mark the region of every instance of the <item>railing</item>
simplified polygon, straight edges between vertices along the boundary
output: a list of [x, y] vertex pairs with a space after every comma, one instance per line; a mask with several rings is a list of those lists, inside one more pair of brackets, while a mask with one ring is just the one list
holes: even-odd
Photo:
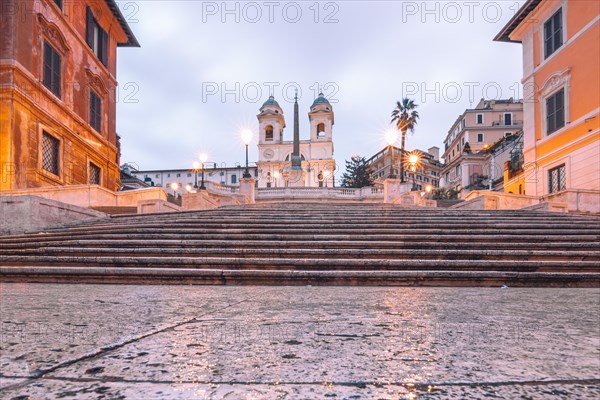
[[305, 198], [346, 198], [351, 199], [374, 198], [383, 198], [383, 189], [375, 187], [353, 188], [312, 187], [301, 187], [297, 188], [289, 187], [283, 188], [258, 188], [256, 194], [256, 198], [283, 198], [285, 197], [296, 198], [300, 197]]
[[212, 182], [208, 181], [210, 182], [205, 182], [205, 187], [206, 185], [207, 190], [217, 193], [226, 194], [238, 194], [239, 192], [239, 187], [231, 186], [224, 185]]
[[506, 124], [504, 120], [500, 120], [502, 121], [494, 121], [492, 122], [492, 126], [521, 126], [523, 125], [523, 121], [517, 120], [512, 120], [511, 124]]

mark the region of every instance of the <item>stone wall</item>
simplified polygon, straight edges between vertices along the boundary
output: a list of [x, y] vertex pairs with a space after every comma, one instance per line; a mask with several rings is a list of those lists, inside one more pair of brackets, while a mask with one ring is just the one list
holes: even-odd
[[27, 195], [21, 196], [0, 196], [0, 234], [17, 234], [36, 231], [79, 221], [102, 218], [107, 218], [107, 215], [101, 212], [35, 196]]

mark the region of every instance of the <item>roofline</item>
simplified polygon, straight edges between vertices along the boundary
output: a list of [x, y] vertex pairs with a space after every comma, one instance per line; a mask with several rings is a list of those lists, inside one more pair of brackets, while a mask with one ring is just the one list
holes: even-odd
[[[182, 172], [192, 172], [193, 174], [194, 168], [189, 168], [187, 169], [171, 169], [149, 170], [131, 170], [129, 174], [152, 173], [166, 173], [175, 172], [173, 173]], [[231, 167], [219, 167], [215, 168], [209, 167], [204, 168], [205, 172], [217, 171], [224, 170], [237, 170], [245, 168], [244, 164], [239, 166]], [[257, 168], [257, 166], [249, 165], [248, 168], [251, 169]]]
[[516, 29], [539, 4], [543, 0], [528, 0], [508, 22], [497, 35], [492, 39], [495, 41], [502, 42], [521, 43], [521, 41], [513, 40], [510, 38], [510, 34]]
[[106, 0], [107, 5], [112, 12], [114, 16], [118, 21], [120, 25], [126, 34], [128, 39], [128, 41], [124, 43], [117, 43], [117, 47], [141, 47], [138, 41], [123, 15], [120, 10], [115, 0]]

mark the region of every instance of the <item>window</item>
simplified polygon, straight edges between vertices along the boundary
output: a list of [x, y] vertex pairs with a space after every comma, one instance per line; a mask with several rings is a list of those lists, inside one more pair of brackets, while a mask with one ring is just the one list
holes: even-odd
[[93, 184], [100, 185], [101, 181], [101, 171], [100, 167], [90, 162], [89, 165], [89, 184]]
[[44, 43], [44, 56], [43, 79], [43, 84], [55, 95], [60, 98], [61, 94], [61, 57], [57, 51], [46, 41]]
[[512, 125], [512, 113], [504, 113], [504, 125], [508, 125], [508, 126]]
[[193, 174], [189, 173], [188, 172], [187, 177], [191, 177], [192, 175]]
[[323, 123], [319, 123], [317, 126], [317, 137], [324, 137], [325, 135], [325, 124]]
[[481, 143], [482, 142], [484, 141], [484, 134], [482, 133], [478, 133], [477, 136], [477, 142]]
[[232, 176], [231, 174], [231, 184], [236, 184], [237, 182], [237, 177], [234, 173]]
[[178, 173], [177, 172], [176, 177], [180, 178], [178, 177], [181, 177], [181, 173]]
[[512, 132], [505, 132], [504, 135], [506, 137], [513, 135], [512, 134]]
[[484, 119], [483, 114], [477, 114], [476, 117], [477, 124], [483, 124]]
[[462, 145], [466, 144], [465, 143], [465, 137], [463, 136], [461, 140]]
[[564, 87], [551, 96], [546, 99], [546, 110], [547, 134], [551, 134], [564, 126], [565, 122], [564, 95]]
[[544, 27], [544, 40], [545, 58], [547, 58], [562, 46], [563, 42], [562, 33], [562, 9], [559, 9], [550, 19], [545, 22]]
[[102, 106], [100, 97], [90, 88], [90, 102], [89, 106], [90, 106], [89, 118], [90, 118], [89, 122], [91, 127], [99, 133], [101, 133], [101, 110]]
[[267, 125], [265, 129], [265, 140], [268, 141], [272, 141], [273, 139], [273, 126], [271, 125]]
[[563, 164], [559, 166], [552, 169], [548, 171], [549, 193], [555, 193], [566, 189], [566, 172], [565, 165]]
[[59, 177], [60, 171], [60, 142], [58, 139], [44, 131], [42, 134], [42, 168], [47, 171]]
[[86, 42], [104, 66], [108, 66], [108, 33], [102, 29], [94, 17], [91, 8], [87, 6], [86, 13]]

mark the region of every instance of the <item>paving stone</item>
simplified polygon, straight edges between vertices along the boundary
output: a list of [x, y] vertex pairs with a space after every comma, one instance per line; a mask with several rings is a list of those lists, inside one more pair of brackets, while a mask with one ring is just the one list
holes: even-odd
[[[5, 379], [17, 379], [19, 359], [25, 358], [56, 367], [42, 376], [1, 391], [0, 397], [63, 398], [142, 398], [149, 399], [228, 398], [444, 398], [593, 398], [600, 393], [600, 328], [597, 311], [600, 305], [599, 289], [305, 287], [134, 286], [2, 284], [0, 288], [3, 319], [28, 323], [45, 319], [52, 308], [54, 321], [66, 324], [100, 313], [103, 323], [124, 323], [122, 336], [93, 344], [78, 343], [67, 354], [58, 343], [34, 342], [9, 345], [2, 337], [2, 374]], [[49, 307], [39, 307], [40, 296], [51, 299]], [[114, 346], [105, 352], [93, 352], [111, 342]]]

